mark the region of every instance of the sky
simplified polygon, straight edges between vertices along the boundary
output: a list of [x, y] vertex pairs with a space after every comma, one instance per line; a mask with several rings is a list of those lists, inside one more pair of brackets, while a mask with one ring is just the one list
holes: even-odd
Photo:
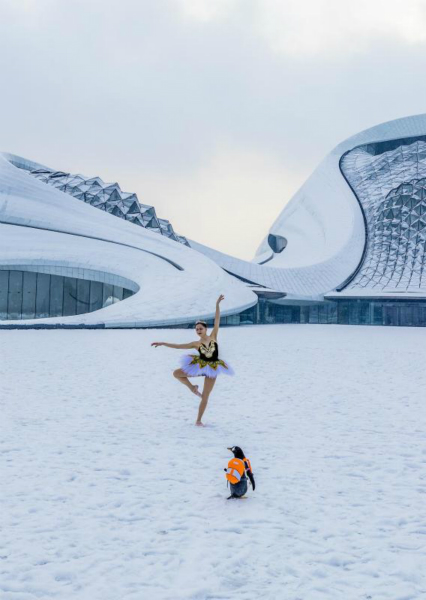
[[102, 177], [106, 181], [118, 181], [124, 191], [136, 192], [141, 202], [155, 206], [158, 216], [169, 219], [179, 234], [241, 258], [250, 259], [283, 207], [329, 151], [347, 137], [381, 122], [426, 111], [426, 0], [220, 0], [0, 0], [0, 150], [17, 154], [56, 169]]

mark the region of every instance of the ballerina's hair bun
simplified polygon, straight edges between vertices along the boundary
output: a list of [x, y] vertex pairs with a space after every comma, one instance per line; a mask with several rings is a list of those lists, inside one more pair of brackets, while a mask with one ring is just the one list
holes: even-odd
[[197, 321], [196, 321], [195, 325], [196, 327], [199, 323], [200, 324], [206, 328], [207, 330], [207, 323], [205, 321], [199, 320]]

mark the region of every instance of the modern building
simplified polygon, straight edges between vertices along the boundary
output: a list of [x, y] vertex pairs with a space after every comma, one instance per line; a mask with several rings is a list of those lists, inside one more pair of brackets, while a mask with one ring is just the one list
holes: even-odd
[[[284, 209], [261, 244], [253, 262], [242, 261], [192, 242], [191, 246], [208, 256], [228, 272], [253, 285], [263, 286], [258, 307], [245, 312], [240, 318], [245, 322], [297, 322], [420, 326], [426, 326], [426, 115], [419, 115], [385, 123], [362, 132], [339, 144], [323, 161]], [[272, 292], [282, 294], [281, 298], [267, 298]]]
[[263, 241], [253, 261], [242, 261], [176, 234], [170, 222], [157, 217], [154, 207], [140, 203], [136, 194], [123, 192], [117, 183], [109, 184], [96, 177], [87, 177], [53, 170], [13, 155], [0, 154], [0, 327], [11, 325], [132, 327], [192, 324], [196, 318], [213, 319], [214, 298], [224, 292], [227, 299], [224, 323], [234, 324], [290, 322], [426, 326], [426, 114], [388, 122], [362, 132], [337, 145], [285, 207]]
[[77, 327], [143, 327], [179, 325], [213, 317], [216, 298], [223, 292], [226, 296], [225, 315], [237, 313], [255, 304], [258, 300], [255, 294], [205, 256], [188, 247], [186, 239], [176, 234], [168, 221], [158, 218], [153, 207], [140, 204], [135, 194], [123, 193], [117, 183], [107, 184], [100, 179], [54, 171], [36, 163], [3, 153], [0, 157], [0, 326]]

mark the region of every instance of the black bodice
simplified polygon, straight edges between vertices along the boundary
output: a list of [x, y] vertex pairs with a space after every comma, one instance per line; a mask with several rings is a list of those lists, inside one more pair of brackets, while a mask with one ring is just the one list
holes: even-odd
[[219, 351], [217, 341], [211, 340], [207, 346], [202, 342], [198, 349], [201, 359], [207, 362], [213, 362], [218, 360], [219, 356]]

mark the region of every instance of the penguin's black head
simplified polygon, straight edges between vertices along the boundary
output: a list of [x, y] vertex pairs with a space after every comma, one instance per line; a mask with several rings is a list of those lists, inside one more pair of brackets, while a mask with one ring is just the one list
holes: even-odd
[[244, 459], [245, 457], [243, 450], [240, 447], [236, 446], [235, 446], [227, 448], [234, 454], [234, 457], [240, 459]]

